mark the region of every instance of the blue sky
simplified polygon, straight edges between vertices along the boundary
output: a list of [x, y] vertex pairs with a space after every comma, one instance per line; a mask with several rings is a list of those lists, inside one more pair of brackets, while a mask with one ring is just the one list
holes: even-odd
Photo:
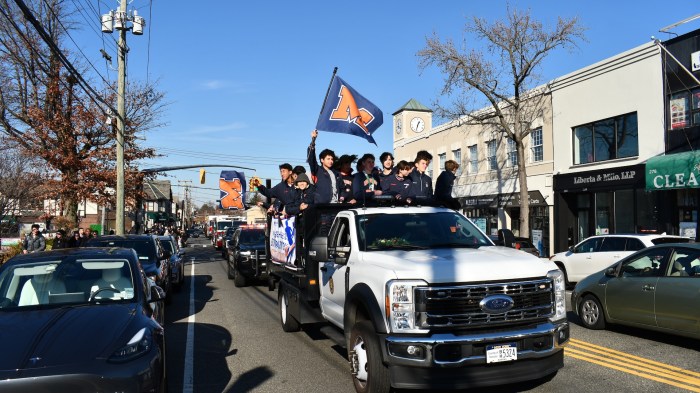
[[[334, 66], [339, 67], [339, 75], [384, 112], [384, 124], [374, 134], [378, 147], [356, 137], [321, 132], [317, 146], [331, 148], [338, 154], [380, 153], [392, 149], [391, 114], [412, 97], [429, 107], [438, 98], [443, 77], [433, 69], [420, 70], [416, 53], [425, 46], [426, 37], [434, 34], [461, 42], [466, 19], [476, 15], [491, 20], [504, 18], [506, 1], [365, 1], [333, 3], [328, 1], [222, 1], [190, 2], [170, 0], [134, 0], [130, 5], [146, 18], [147, 26], [143, 36], [129, 35], [128, 78], [136, 80], [157, 80], [171, 102], [165, 114], [166, 127], [148, 134], [144, 144], [157, 149], [166, 156], [143, 164], [142, 168], [209, 163], [235, 165], [257, 169], [244, 171], [247, 177], [254, 175], [279, 181], [278, 163], [304, 164], [306, 151]], [[546, 25], [555, 25], [558, 16], [577, 17], [586, 29], [586, 38], [573, 53], [562, 50], [552, 53], [546, 60], [540, 72], [548, 81], [649, 41], [652, 35], [665, 40], [672, 37], [657, 30], [700, 12], [697, 1], [543, 1], [511, 1], [511, 6], [529, 10]], [[103, 75], [108, 74], [97, 50], [102, 47], [102, 37], [87, 26], [76, 37], [77, 43]], [[198, 184], [198, 170], [170, 172], [167, 177], [176, 186], [180, 180], [191, 180], [194, 186], [217, 189], [219, 168], [208, 168], [206, 185]], [[218, 190], [192, 189], [196, 205], [218, 199]], [[679, 34], [700, 28], [700, 19], [674, 29]], [[99, 0], [100, 13], [117, 7], [117, 1]], [[117, 62], [112, 45], [107, 44], [106, 48]], [[182, 187], [173, 187], [174, 194], [182, 196]], [[110, 80], [116, 79], [116, 72], [109, 70]], [[97, 19], [92, 27], [99, 29]]]

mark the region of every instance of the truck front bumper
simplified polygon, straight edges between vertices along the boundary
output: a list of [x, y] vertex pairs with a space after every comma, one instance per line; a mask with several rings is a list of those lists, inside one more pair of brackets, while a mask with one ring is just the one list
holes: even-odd
[[[421, 337], [381, 335], [382, 343], [383, 357], [390, 370], [392, 387], [399, 388], [462, 389], [494, 385], [499, 385], [541, 378], [554, 373], [563, 366], [563, 346], [569, 341], [569, 323], [565, 320], [555, 323], [548, 322], [520, 329], [459, 334], [441, 333]], [[486, 354], [486, 346], [494, 344], [515, 344], [517, 348], [517, 360], [497, 363], [487, 363]]]

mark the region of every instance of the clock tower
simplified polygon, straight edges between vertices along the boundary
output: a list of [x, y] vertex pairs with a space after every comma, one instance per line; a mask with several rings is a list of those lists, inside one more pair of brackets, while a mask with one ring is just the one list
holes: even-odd
[[393, 113], [393, 133], [394, 149], [399, 141], [411, 139], [422, 134], [428, 134], [432, 127], [432, 115], [433, 111], [420, 103], [416, 99], [411, 99], [405, 104]]

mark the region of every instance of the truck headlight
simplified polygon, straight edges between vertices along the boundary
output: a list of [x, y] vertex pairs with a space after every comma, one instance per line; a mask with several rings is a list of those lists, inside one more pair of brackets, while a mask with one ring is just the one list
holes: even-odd
[[414, 280], [392, 280], [387, 283], [385, 295], [385, 311], [390, 330], [394, 332], [421, 332], [426, 330], [417, 328], [415, 324], [416, 315], [414, 297], [414, 288], [421, 286], [427, 286], [426, 281]]
[[241, 251], [240, 254], [242, 256], [251, 256], [251, 251]]
[[550, 317], [550, 321], [557, 321], [566, 317], [565, 287], [565, 282], [563, 273], [559, 270], [554, 270], [547, 273], [547, 277], [551, 279], [553, 284], [554, 300], [554, 305], [555, 309], [554, 315]]

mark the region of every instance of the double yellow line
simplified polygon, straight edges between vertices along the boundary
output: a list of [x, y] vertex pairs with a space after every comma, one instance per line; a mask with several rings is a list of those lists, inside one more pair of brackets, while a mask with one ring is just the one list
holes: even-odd
[[634, 375], [691, 391], [700, 393], [700, 373], [669, 365], [589, 343], [572, 338], [565, 350], [565, 356], [581, 360]]

